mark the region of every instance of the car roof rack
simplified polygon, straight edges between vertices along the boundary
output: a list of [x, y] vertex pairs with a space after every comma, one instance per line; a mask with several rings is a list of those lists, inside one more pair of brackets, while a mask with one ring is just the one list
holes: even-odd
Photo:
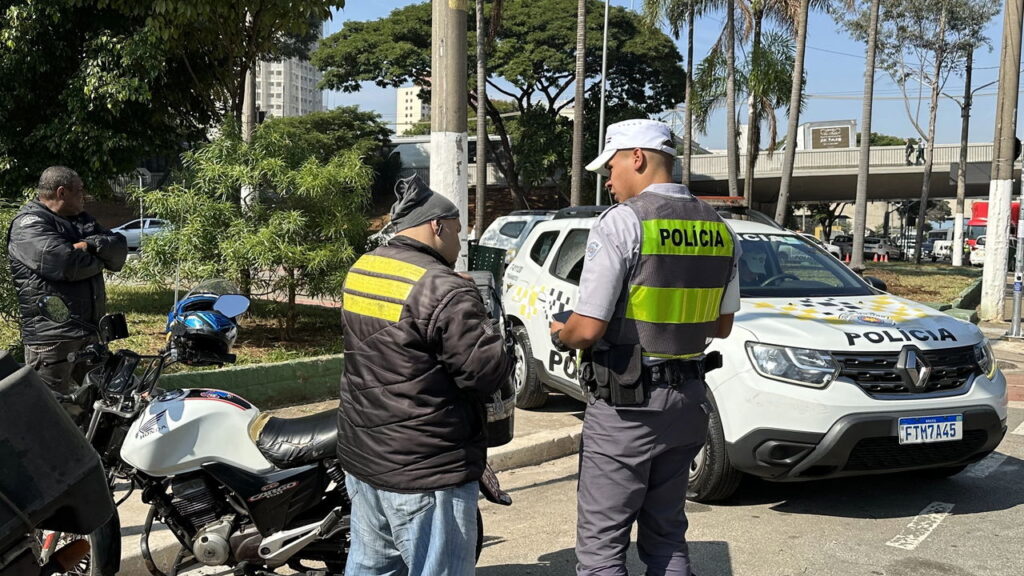
[[556, 212], [553, 218], [554, 220], [570, 218], [589, 218], [598, 216], [610, 207], [606, 206], [576, 206], [561, 209]]
[[523, 210], [514, 210], [506, 215], [513, 216], [541, 215], [548, 215], [555, 214], [555, 210], [528, 209]]

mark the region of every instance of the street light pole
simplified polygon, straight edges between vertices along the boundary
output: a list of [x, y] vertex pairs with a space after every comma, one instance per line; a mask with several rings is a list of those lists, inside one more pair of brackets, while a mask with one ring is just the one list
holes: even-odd
[[[605, 108], [606, 86], [607, 62], [608, 29], [609, 13], [609, 0], [605, 0], [604, 23], [602, 53], [601, 90], [600, 95], [599, 128], [598, 154], [603, 153], [605, 134]], [[596, 183], [595, 204], [599, 206], [602, 205], [602, 177], [598, 174], [596, 178]]]

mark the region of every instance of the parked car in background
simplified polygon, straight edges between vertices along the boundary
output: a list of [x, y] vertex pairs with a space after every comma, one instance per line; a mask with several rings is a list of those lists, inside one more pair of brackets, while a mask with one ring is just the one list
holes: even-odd
[[901, 258], [902, 250], [885, 239], [877, 237], [866, 237], [864, 240], [864, 254], [866, 259], [870, 260], [874, 260], [876, 255], [880, 259], [886, 257], [890, 260], [897, 260]]
[[150, 236], [161, 232], [169, 227], [169, 223], [164, 220], [156, 218], [145, 218], [132, 220], [110, 230], [119, 233], [125, 236], [129, 251], [135, 251], [139, 249], [142, 242], [142, 236]]
[[811, 234], [801, 232], [799, 234], [824, 250], [838, 259], [842, 259], [843, 255], [841, 250], [837, 245], [830, 243], [826, 243]]
[[[970, 248], [968, 260], [971, 266], [984, 266], [986, 251], [986, 236], [982, 235], [977, 238], [973, 247]], [[1016, 256], [1017, 239], [1011, 237], [1008, 254], [1008, 266], [1011, 271], [1014, 269]]]
[[508, 250], [508, 255], [506, 262], [510, 260], [537, 223], [552, 219], [556, 212], [552, 210], [519, 210], [497, 218], [488, 227], [480, 237], [478, 245], [483, 246]]
[[830, 243], [838, 247], [841, 253], [840, 258], [844, 257], [852, 252], [853, 237], [849, 235], [837, 235], [832, 238]]

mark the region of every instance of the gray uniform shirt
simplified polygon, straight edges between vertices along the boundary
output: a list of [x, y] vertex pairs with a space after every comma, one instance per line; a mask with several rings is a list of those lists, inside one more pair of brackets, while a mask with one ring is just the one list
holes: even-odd
[[[580, 280], [578, 301], [574, 311], [579, 314], [605, 321], [610, 321], [626, 280], [639, 259], [641, 243], [641, 225], [635, 211], [617, 204], [605, 211], [599, 218], [589, 233], [584, 265]], [[730, 228], [734, 242], [734, 265], [730, 282], [724, 293], [719, 314], [732, 314], [740, 310], [740, 291], [737, 266], [741, 253], [739, 240]], [[697, 201], [684, 185], [666, 183], [650, 185], [643, 193], [648, 194], [652, 193], [675, 198], [686, 198]]]

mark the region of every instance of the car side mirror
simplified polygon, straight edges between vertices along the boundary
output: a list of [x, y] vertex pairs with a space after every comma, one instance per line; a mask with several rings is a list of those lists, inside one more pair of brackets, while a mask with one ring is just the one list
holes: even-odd
[[114, 314], [108, 314], [102, 317], [99, 322], [99, 337], [104, 342], [109, 342], [126, 338], [130, 335], [127, 325], [126, 318], [123, 313], [116, 313]]
[[879, 278], [871, 276], [863, 276], [864, 280], [870, 285], [874, 288], [882, 291], [887, 293], [887, 285], [884, 281]]

